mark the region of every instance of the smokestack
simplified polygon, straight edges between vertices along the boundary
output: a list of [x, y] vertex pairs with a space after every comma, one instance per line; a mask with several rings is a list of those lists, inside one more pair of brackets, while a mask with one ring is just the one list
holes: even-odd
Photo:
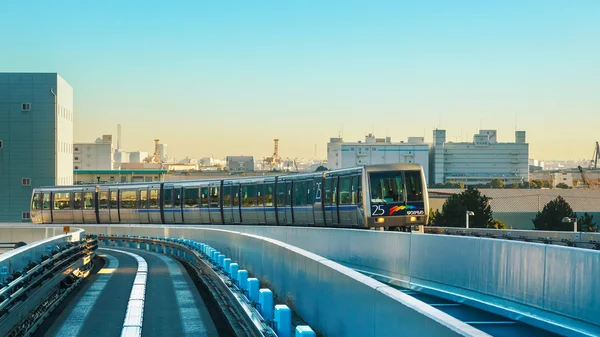
[[117, 126], [117, 149], [121, 149], [121, 126], [119, 123]]

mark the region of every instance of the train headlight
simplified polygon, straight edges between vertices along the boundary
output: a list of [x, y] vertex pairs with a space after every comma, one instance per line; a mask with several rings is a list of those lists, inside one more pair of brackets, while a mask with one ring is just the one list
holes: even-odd
[[376, 222], [379, 223], [384, 223], [385, 219], [386, 218], [380, 217], [378, 218], [377, 218]]
[[417, 218], [418, 217], [412, 216], [410, 218], [410, 222], [416, 222]]

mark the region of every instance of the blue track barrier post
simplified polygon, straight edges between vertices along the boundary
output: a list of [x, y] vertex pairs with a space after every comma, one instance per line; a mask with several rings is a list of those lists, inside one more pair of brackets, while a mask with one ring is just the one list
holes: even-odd
[[234, 283], [235, 285], [236, 283], [238, 274], [239, 266], [237, 263], [231, 263], [229, 269], [229, 273], [231, 278]]
[[278, 337], [291, 337], [291, 310], [285, 305], [276, 305], [274, 315], [275, 327], [275, 331]]
[[238, 277], [239, 287], [243, 290], [241, 291], [245, 294], [248, 288], [247, 284], [248, 280], [248, 274], [247, 270], [239, 270], [238, 273]]
[[295, 337], [316, 337], [316, 335], [314, 331], [308, 326], [304, 325], [300, 326], [297, 326], [295, 330]]
[[268, 321], [273, 321], [273, 292], [269, 289], [264, 288], [259, 290], [259, 296], [260, 312], [264, 319]]

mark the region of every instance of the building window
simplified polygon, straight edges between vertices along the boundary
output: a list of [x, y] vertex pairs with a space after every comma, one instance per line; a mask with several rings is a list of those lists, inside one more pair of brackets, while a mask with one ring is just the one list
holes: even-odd
[[79, 151], [79, 149], [80, 148], [76, 147], [75, 146], [74, 151]]
[[22, 103], [22, 111], [30, 111], [31, 109], [31, 103]]
[[79, 167], [78, 166], [74, 166], [74, 169], [79, 169]]
[[31, 178], [22, 178], [22, 186], [30, 186], [31, 184]]
[[27, 220], [30, 219], [30, 212], [22, 212], [22, 218], [23, 220]]
[[74, 158], [74, 160], [78, 160], [79, 159], [76, 155]]
[[3, 148], [3, 142], [4, 141], [0, 140], [0, 149]]

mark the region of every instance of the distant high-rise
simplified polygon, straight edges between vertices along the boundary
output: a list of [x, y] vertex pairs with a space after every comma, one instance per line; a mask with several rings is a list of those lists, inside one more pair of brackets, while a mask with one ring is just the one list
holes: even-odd
[[168, 157], [168, 145], [166, 144], [158, 144], [158, 154], [161, 159], [164, 160]]
[[[56, 73], [0, 73], [0, 222], [29, 221], [31, 194], [34, 187], [57, 185], [69, 185], [73, 183], [73, 88]], [[43, 203], [45, 207], [51, 207], [50, 199]]]
[[121, 144], [121, 126], [119, 123], [117, 126], [117, 149], [122, 149]]

